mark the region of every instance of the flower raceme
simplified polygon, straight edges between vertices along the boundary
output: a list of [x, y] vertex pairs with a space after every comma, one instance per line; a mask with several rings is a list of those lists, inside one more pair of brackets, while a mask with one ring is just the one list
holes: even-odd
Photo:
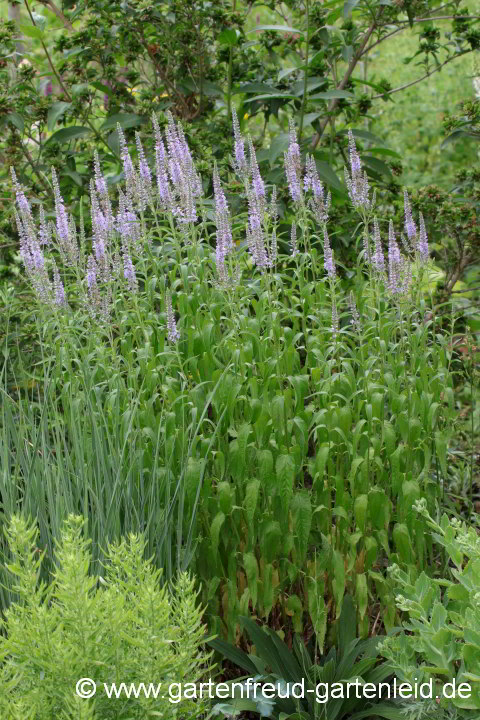
[[[118, 129], [125, 183], [117, 187], [117, 203], [114, 211], [107, 181], [102, 172], [98, 152], [94, 151], [94, 175], [90, 184], [91, 227], [91, 250], [79, 245], [85, 242], [82, 224], [79, 239], [73, 218], [66, 210], [56, 172], [52, 167], [52, 181], [55, 203], [55, 222], [46, 222], [44, 209], [40, 205], [38, 227], [27, 199], [12, 168], [16, 205], [14, 213], [20, 240], [20, 252], [26, 272], [40, 301], [55, 308], [69, 308], [64, 285], [65, 274], [56, 266], [53, 253], [58, 253], [64, 264], [84, 279], [81, 288], [90, 315], [105, 323], [110, 317], [115, 300], [115, 289], [122, 286], [134, 293], [138, 292], [140, 279], [135, 265], [150, 240], [146, 230], [144, 214], [148, 211], [169, 217], [172, 230], [180, 229], [182, 242], [189, 240], [188, 232], [197, 221], [197, 204], [202, 202], [203, 184], [194, 164], [182, 126], [167, 112], [167, 125], [162, 133], [155, 115], [152, 119], [154, 134], [155, 176], [149, 166], [139, 133], [135, 134], [136, 160], [132, 160], [123, 131]], [[267, 203], [265, 183], [261, 175], [252, 140], [248, 137], [248, 161], [236, 113], [233, 111], [234, 168], [243, 181], [248, 208], [245, 235], [251, 259], [261, 273], [276, 267], [278, 249], [276, 232], [278, 213], [276, 189], [274, 185]], [[327, 229], [331, 197], [321, 182], [314, 158], [307, 154], [302, 179], [302, 159], [294, 125], [290, 121], [288, 150], [285, 154], [285, 170], [291, 197], [298, 215], [291, 227], [291, 249], [293, 257], [299, 253], [297, 234], [307, 243], [308, 234], [304, 225], [312, 219], [323, 229], [324, 270], [329, 281], [336, 279], [336, 269]], [[370, 201], [368, 182], [351, 131], [349, 131], [349, 170], [344, 172], [351, 204], [361, 214], [365, 224], [365, 261], [383, 278], [391, 298], [406, 293], [411, 281], [411, 264], [399, 250], [392, 221], [389, 226], [388, 259], [385, 259], [377, 218], [374, 218], [373, 249], [369, 246], [368, 221], [375, 200]], [[239, 279], [238, 270], [235, 278], [228, 278], [226, 259], [230, 256], [238, 263], [232, 233], [232, 218], [216, 164], [213, 169], [214, 219], [216, 230], [215, 256], [216, 273], [220, 286]], [[419, 264], [428, 262], [428, 240], [424, 220], [420, 213], [418, 230], [413, 220], [408, 194], [405, 190], [405, 228]], [[171, 295], [167, 294], [166, 303], [168, 341], [174, 344], [179, 338], [172, 307]], [[337, 306], [332, 282], [332, 329], [336, 337], [338, 321]]]

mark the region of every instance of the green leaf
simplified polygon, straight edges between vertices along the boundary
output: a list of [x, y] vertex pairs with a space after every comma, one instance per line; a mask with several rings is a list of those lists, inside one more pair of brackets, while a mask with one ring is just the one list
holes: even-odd
[[[309, 93], [317, 88], [325, 85], [327, 81], [323, 78], [313, 77], [315, 78], [309, 78], [307, 84], [307, 93]], [[295, 84], [291, 89], [294, 93], [297, 98], [303, 96], [304, 90], [304, 84], [303, 80], [302, 80]]]
[[215, 638], [215, 639], [207, 641], [207, 644], [226, 658], [252, 675], [256, 675], [257, 671], [256, 667], [252, 662], [247, 654], [233, 645], [219, 638]]
[[258, 564], [255, 555], [251, 552], [243, 554], [243, 564], [246, 574], [248, 586], [253, 607], [255, 609], [257, 604], [258, 584]]
[[90, 83], [92, 87], [101, 92], [105, 94], [110, 98], [114, 97], [113, 96], [113, 93], [111, 88], [104, 84], [98, 81]]
[[43, 33], [47, 20], [47, 18], [41, 14], [38, 13], [34, 11], [32, 11], [32, 17], [36, 27], [40, 29]]
[[447, 463], [446, 459], [447, 455], [447, 440], [444, 434], [440, 431], [436, 431], [435, 436], [435, 445], [437, 456], [445, 479], [447, 475]]
[[329, 185], [336, 189], [345, 194], [345, 189], [330, 165], [326, 162], [316, 159], [316, 165], [319, 176]]
[[101, 131], [116, 127], [117, 123], [119, 123], [121, 128], [124, 129], [140, 125], [146, 122], [146, 117], [131, 113], [117, 113], [108, 117], [100, 128]]
[[304, 127], [306, 127], [314, 122], [319, 118], [324, 116], [324, 113], [320, 112], [311, 112], [313, 113], [308, 113], [304, 115], [303, 123]]
[[350, 15], [352, 11], [357, 5], [360, 1], [361, 0], [346, 0], [344, 3], [343, 13], [343, 17], [346, 18]]
[[72, 104], [68, 102], [60, 101], [52, 104], [52, 105], [49, 109], [47, 117], [47, 127], [49, 132], [52, 132], [58, 119], [62, 117], [65, 112]]
[[370, 153], [378, 153], [378, 154], [390, 156], [396, 158], [401, 159], [401, 155], [398, 153], [392, 150], [385, 148], [372, 147], [368, 149], [369, 154]]
[[297, 564], [304, 562], [306, 556], [310, 534], [312, 518], [312, 511], [310, 497], [308, 493], [304, 492], [297, 492], [294, 496], [291, 504], [291, 508], [293, 520], [293, 531], [296, 537], [298, 552]]
[[89, 84], [87, 83], [78, 83], [71, 86], [71, 92], [72, 96], [77, 96], [81, 94], [89, 89]]
[[366, 575], [363, 573], [358, 573], [356, 579], [356, 588], [355, 593], [357, 602], [357, 606], [360, 617], [363, 621], [368, 605], [368, 593]]
[[51, 143], [55, 143], [62, 144], [71, 140], [86, 136], [91, 133], [90, 128], [79, 126], [68, 126], [70, 127], [63, 128], [54, 133], [47, 141], [45, 144], [45, 147]]
[[340, 618], [345, 589], [345, 567], [343, 554], [336, 550], [333, 552], [333, 563], [334, 577], [332, 581], [332, 586], [336, 607], [336, 618]]
[[260, 25], [247, 32], [247, 34], [261, 31], [265, 30], [281, 32], [292, 33], [297, 34], [304, 35], [303, 31], [298, 29], [287, 26], [271, 25]]
[[356, 498], [354, 505], [354, 513], [356, 522], [359, 528], [363, 533], [365, 530], [367, 514], [368, 506], [368, 497], [365, 493]]
[[387, 175], [392, 177], [392, 172], [388, 165], [382, 161], [377, 158], [369, 156], [362, 155], [361, 159], [363, 163], [379, 173]]
[[282, 93], [276, 93], [272, 94], [265, 94], [256, 96], [252, 98], [248, 98], [244, 100], [244, 104], [261, 100], [280, 99], [295, 99], [297, 95]]
[[288, 514], [289, 504], [293, 494], [293, 485], [295, 477], [295, 463], [292, 456], [284, 454], [278, 457], [276, 463], [276, 472], [278, 480], [280, 493], [284, 505], [284, 509]]
[[221, 32], [217, 38], [217, 41], [222, 45], [226, 45], [232, 47], [236, 45], [238, 40], [237, 32], [231, 28], [227, 28]]
[[37, 27], [30, 25], [25, 25], [21, 24], [19, 28], [23, 34], [30, 38], [42, 40], [43, 38], [43, 33], [41, 29]]
[[232, 95], [236, 94], [245, 93], [250, 93], [254, 92], [259, 93], [270, 93], [275, 91], [274, 87], [265, 83], [255, 82], [251, 83], [243, 83], [238, 86], [232, 90]]
[[221, 529], [225, 520], [225, 516], [223, 512], [219, 511], [213, 520], [210, 526], [210, 536], [211, 544], [214, 556], [217, 556]]
[[72, 170], [65, 170], [60, 174], [63, 176], [67, 176], [71, 178], [75, 183], [77, 185], [82, 188], [83, 184], [83, 183], [81, 175], [77, 172]]
[[[352, 134], [356, 137], [372, 142], [382, 145], [385, 145], [385, 143], [382, 139], [366, 130], [356, 129], [352, 129]], [[345, 133], [346, 135], [346, 130]]]
[[309, 97], [310, 100], [321, 99], [329, 100], [332, 99], [355, 99], [355, 95], [351, 92], [344, 90], [335, 89], [327, 91], [318, 93]]
[[15, 112], [11, 112], [13, 113], [9, 113], [6, 117], [6, 123], [11, 122], [22, 134], [24, 131], [24, 122], [22, 116]]

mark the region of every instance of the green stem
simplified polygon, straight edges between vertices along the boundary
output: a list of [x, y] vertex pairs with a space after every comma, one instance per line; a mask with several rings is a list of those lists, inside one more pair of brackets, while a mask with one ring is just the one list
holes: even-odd
[[306, 104], [307, 94], [308, 73], [309, 51], [309, 0], [305, 0], [305, 4], [307, 20], [306, 39], [305, 61], [304, 78], [304, 82], [302, 102], [299, 125], [299, 135], [298, 133], [299, 143], [300, 143], [302, 138], [304, 117]]
[[[230, 46], [229, 51], [228, 77], [227, 98], [227, 115], [229, 122], [231, 119], [231, 104], [232, 82], [233, 54], [233, 46]], [[236, 0], [232, 0], [232, 12], [234, 13], [236, 10]]]

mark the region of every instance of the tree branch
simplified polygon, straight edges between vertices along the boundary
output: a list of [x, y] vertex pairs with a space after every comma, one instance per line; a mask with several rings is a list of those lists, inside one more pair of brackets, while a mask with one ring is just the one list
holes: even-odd
[[[343, 90], [347, 84], [370, 38], [376, 27], [385, 6], [381, 7], [377, 17], [373, 21], [369, 27], [357, 51], [352, 58], [344, 76], [336, 90]], [[328, 115], [338, 106], [339, 98], [333, 98], [330, 103], [327, 110], [327, 117], [320, 122], [319, 132], [314, 136], [310, 150], [314, 151], [320, 140], [328, 123], [329, 119]]]
[[49, 8], [62, 22], [66, 28], [70, 31], [75, 31], [70, 21], [65, 16], [60, 9], [56, 7], [52, 0], [39, 0], [42, 4]]
[[429, 77], [436, 72], [442, 69], [446, 64], [455, 59], [472, 51], [470, 50], [466, 50], [460, 53], [457, 53], [446, 60], [438, 66], [433, 69], [432, 71], [428, 72], [423, 76], [411, 82], [399, 87], [372, 97], [371, 96], [371, 100], [378, 99], [405, 89], [418, 83]]

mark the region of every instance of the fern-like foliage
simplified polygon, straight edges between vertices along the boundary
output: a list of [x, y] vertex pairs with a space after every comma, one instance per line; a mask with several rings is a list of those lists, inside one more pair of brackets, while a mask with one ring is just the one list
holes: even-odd
[[[20, 517], [13, 517], [6, 533], [12, 560], [7, 566], [14, 577], [17, 601], [10, 606], [0, 624], [0, 717], [5, 720], [143, 720], [147, 717], [193, 718], [206, 712], [205, 702], [183, 699], [172, 703], [168, 688], [170, 683], [196, 683], [209, 673], [211, 654], [203, 650], [205, 634], [193, 579], [185, 574], [179, 576], [171, 588], [160, 584], [161, 572], [144, 559], [145, 542], [141, 536], [131, 535], [108, 548], [104, 577], [97, 578], [89, 574], [91, 560], [90, 543], [83, 535], [85, 521], [81, 517], [70, 515], [56, 549], [56, 565], [51, 584], [38, 583], [43, 554], [37, 549], [38, 529]], [[141, 692], [138, 697], [109, 697], [103, 685], [162, 684], [162, 691], [156, 698]], [[76, 683], [83, 678], [90, 678], [96, 684], [96, 694], [85, 700], [76, 694]]]

